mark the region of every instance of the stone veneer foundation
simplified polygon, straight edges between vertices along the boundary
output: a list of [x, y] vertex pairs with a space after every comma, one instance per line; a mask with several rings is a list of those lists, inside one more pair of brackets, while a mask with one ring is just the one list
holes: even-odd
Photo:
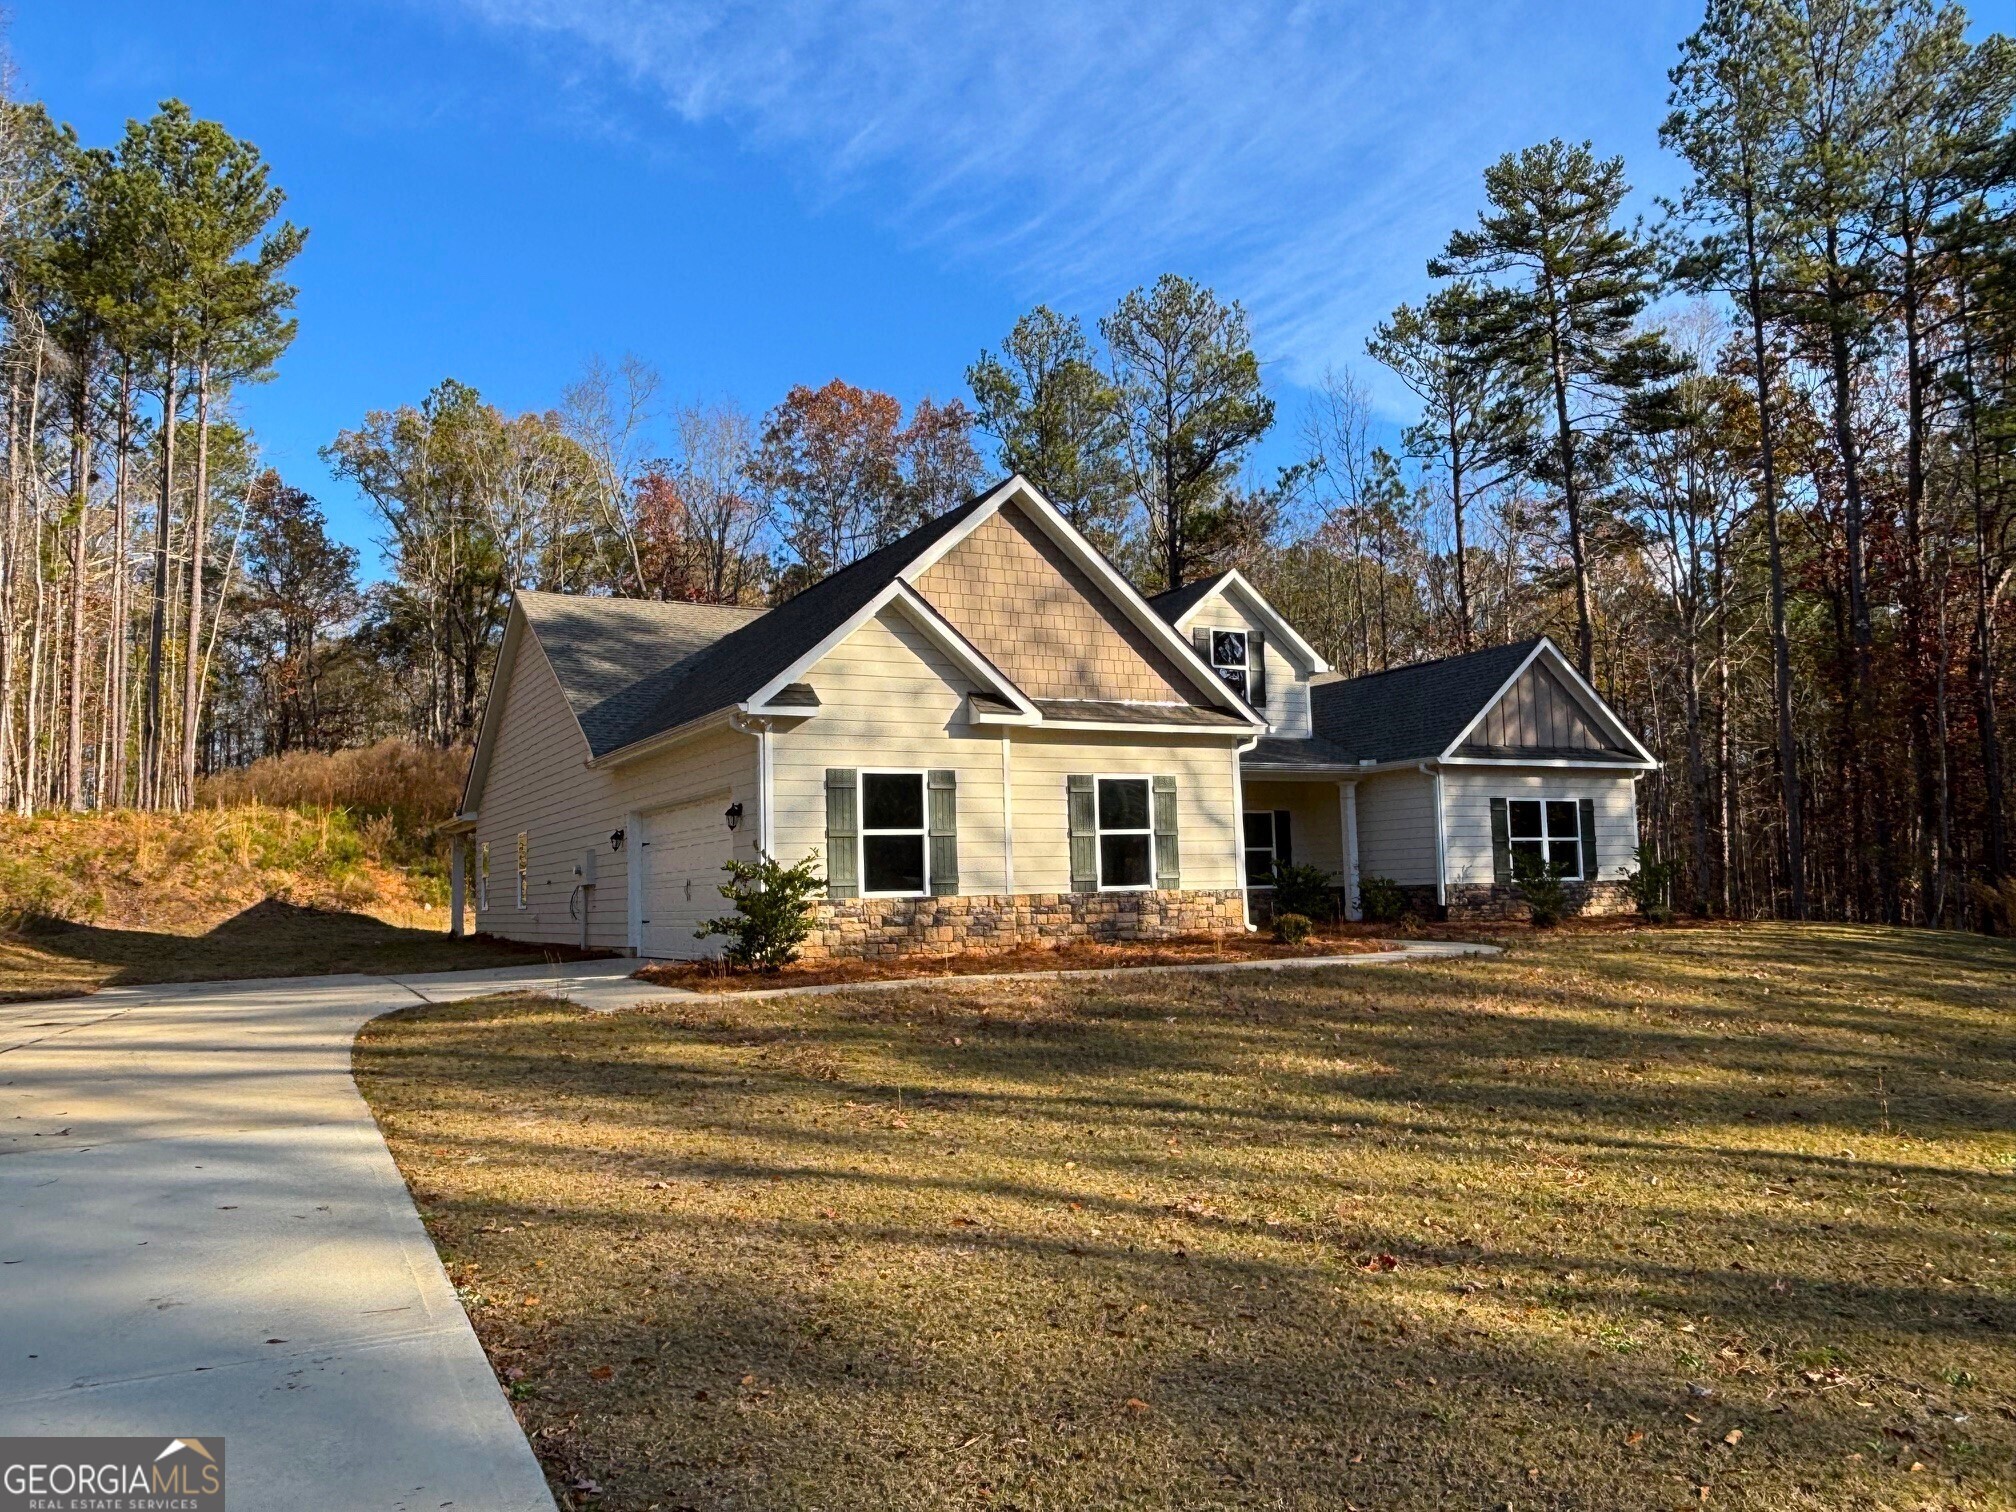
[[[1447, 889], [1446, 917], [1453, 921], [1506, 922], [1527, 920], [1530, 909], [1513, 886], [1494, 884], [1451, 884]], [[1636, 904], [1623, 881], [1601, 881], [1593, 883], [1565, 883], [1568, 916], [1601, 917], [1635, 912]]]
[[806, 961], [846, 956], [879, 959], [921, 953], [1004, 950], [1026, 945], [1062, 945], [1083, 940], [1110, 941], [1149, 940], [1245, 929], [1245, 912], [1239, 891], [1183, 891], [995, 895], [827, 900], [817, 903], [817, 920], [799, 955]]

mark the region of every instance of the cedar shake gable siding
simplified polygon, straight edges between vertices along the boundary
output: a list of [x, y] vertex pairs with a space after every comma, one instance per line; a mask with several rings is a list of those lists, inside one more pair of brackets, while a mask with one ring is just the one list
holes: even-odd
[[1204, 697], [1163, 651], [1109, 603], [1106, 594], [1015, 505], [1003, 506], [915, 580], [918, 591], [1030, 698], [1203, 705]]

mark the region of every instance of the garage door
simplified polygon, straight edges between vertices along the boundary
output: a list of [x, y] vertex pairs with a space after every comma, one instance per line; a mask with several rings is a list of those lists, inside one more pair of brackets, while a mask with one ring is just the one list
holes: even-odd
[[717, 955], [724, 941], [717, 937], [699, 941], [693, 933], [702, 921], [728, 913], [730, 906], [717, 889], [728, 878], [721, 868], [730, 857], [731, 837], [722, 818], [722, 802], [713, 798], [648, 814], [645, 821], [648, 839], [643, 934], [647, 956], [690, 960]]

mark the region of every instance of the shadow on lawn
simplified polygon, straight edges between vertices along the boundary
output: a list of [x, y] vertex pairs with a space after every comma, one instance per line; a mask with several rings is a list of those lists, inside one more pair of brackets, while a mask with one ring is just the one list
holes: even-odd
[[981, 995], [907, 993], [587, 1017], [561, 1005], [494, 1002], [431, 1010], [366, 1031], [358, 1071], [496, 1364], [566, 1505], [1652, 1507], [2000, 1506], [1996, 1477], [2016, 1449], [2015, 1313], [2005, 1272], [2016, 1256], [2016, 1186], [1996, 1159], [2016, 1121], [2008, 992], [2016, 949], [1935, 937], [1761, 930], [1538, 946], [1498, 961], [1210, 982], [1174, 977]]
[[[485, 937], [456, 942], [441, 929], [402, 928], [369, 915], [299, 905], [269, 897], [200, 934], [116, 928], [45, 917], [30, 917], [12, 935], [36, 954], [84, 967], [83, 981], [69, 989], [139, 983], [360, 972], [380, 973], [502, 964], [545, 958], [549, 950]], [[0, 997], [13, 985], [0, 973]], [[579, 957], [579, 951], [561, 951], [566, 958]]]

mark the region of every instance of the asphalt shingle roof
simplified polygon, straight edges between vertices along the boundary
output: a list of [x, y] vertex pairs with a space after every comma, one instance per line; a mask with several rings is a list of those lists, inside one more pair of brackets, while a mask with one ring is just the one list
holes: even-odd
[[520, 596], [528, 619], [544, 647], [596, 758], [726, 708], [753, 695], [893, 582], [911, 562], [973, 513], [988, 495], [984, 493], [766, 611], [529, 593]]
[[1314, 733], [1335, 749], [1346, 763], [1426, 760], [1439, 756], [1486, 706], [1539, 642], [1537, 637], [1498, 647], [1353, 678], [1312, 684], [1310, 692]]
[[1164, 620], [1173, 625], [1193, 606], [1217, 588], [1231, 575], [1230, 571], [1224, 571], [1148, 599], [1148, 603]]

